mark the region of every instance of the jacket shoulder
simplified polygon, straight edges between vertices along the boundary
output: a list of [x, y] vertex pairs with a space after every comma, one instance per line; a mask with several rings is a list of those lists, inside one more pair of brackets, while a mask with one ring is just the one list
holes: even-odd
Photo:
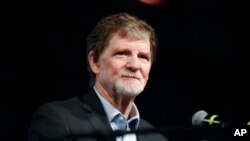
[[169, 140], [165, 137], [165, 133], [162, 132], [154, 126], [154, 125], [147, 121], [143, 119], [140, 119], [139, 130], [138, 128], [139, 132], [139, 137], [141, 140], [150, 141], [152, 140], [157, 141], [167, 141]]

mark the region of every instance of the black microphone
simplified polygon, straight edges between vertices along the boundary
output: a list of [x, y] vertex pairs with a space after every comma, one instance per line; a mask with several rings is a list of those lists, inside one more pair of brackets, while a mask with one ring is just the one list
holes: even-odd
[[209, 115], [206, 111], [202, 110], [201, 110], [197, 112], [192, 116], [192, 125], [195, 126], [199, 126], [214, 125], [224, 127], [225, 125], [225, 123], [223, 121], [217, 120], [219, 116], [215, 114], [213, 115]]

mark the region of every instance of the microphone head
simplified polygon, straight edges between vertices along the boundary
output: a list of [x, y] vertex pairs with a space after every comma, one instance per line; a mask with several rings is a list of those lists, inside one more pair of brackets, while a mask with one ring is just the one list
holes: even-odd
[[201, 126], [202, 125], [205, 118], [208, 114], [206, 111], [202, 110], [201, 110], [197, 112], [192, 116], [192, 125], [195, 126]]

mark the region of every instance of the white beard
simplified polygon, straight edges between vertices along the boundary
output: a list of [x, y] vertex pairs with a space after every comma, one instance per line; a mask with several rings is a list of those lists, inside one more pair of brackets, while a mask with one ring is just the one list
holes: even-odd
[[[131, 76], [131, 74], [127, 73], [125, 73], [125, 74], [118, 78], [115, 82], [115, 90], [117, 94], [121, 94], [122, 95], [134, 97], [138, 95], [143, 91], [146, 84], [147, 83], [145, 83], [141, 81], [142, 79], [133, 80], [131, 78], [121, 78], [125, 75], [126, 76]], [[131, 80], [124, 80], [126, 79], [131, 79]]]

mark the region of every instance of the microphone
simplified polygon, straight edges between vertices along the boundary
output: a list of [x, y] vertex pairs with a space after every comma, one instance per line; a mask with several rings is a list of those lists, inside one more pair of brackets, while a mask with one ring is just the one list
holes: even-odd
[[201, 110], [197, 112], [192, 116], [192, 125], [195, 126], [213, 125], [215, 125], [224, 127], [225, 125], [226, 124], [222, 121], [218, 120], [215, 119], [218, 118], [218, 115], [209, 115], [206, 111], [202, 110]]

